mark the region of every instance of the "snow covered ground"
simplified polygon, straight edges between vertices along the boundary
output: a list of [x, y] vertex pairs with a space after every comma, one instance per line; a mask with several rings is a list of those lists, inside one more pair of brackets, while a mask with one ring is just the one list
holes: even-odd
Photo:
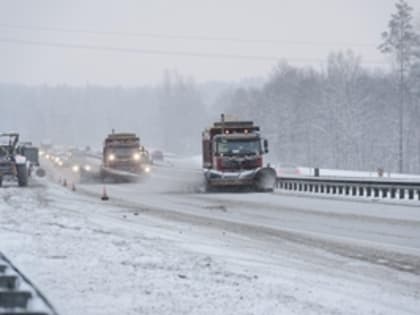
[[420, 314], [420, 211], [418, 207], [307, 198], [277, 194], [211, 194], [195, 193], [191, 188], [201, 180], [184, 167], [156, 169], [148, 181], [132, 184], [107, 185], [110, 202], [104, 202], [99, 199], [103, 186], [98, 184], [77, 185], [77, 192], [72, 192], [56, 183], [61, 173], [51, 174], [50, 179], [33, 181], [30, 188], [20, 189], [11, 184], [0, 191], [0, 249], [14, 261], [44, 292], [62, 314]]

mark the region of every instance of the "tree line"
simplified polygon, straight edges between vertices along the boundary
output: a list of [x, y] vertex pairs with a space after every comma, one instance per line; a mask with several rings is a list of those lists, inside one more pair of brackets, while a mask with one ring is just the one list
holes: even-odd
[[420, 30], [413, 23], [412, 10], [404, 0], [399, 0], [378, 48], [393, 59], [392, 70], [366, 68], [362, 64], [362, 59], [350, 50], [330, 53], [322, 69], [292, 66], [285, 61], [276, 65], [268, 79], [261, 84], [238, 85], [220, 82], [198, 84], [174, 71], [166, 71], [160, 85], [153, 87], [126, 88], [122, 87], [105, 87], [90, 85], [81, 87], [67, 86], [31, 86], [0, 84], [0, 131], [16, 130], [22, 133], [22, 139], [37, 142], [50, 140], [54, 143], [101, 148], [104, 137], [113, 130], [137, 132], [146, 146], [183, 154], [201, 154], [201, 131], [220, 117], [221, 112], [256, 121], [262, 128], [262, 132], [269, 139], [273, 161], [316, 167], [368, 170], [383, 168], [387, 171], [420, 172]]
[[413, 25], [412, 8], [403, 0], [396, 2], [396, 11], [391, 17], [387, 30], [382, 35], [382, 42], [378, 47], [380, 51], [391, 56], [393, 61], [392, 71], [376, 70], [364, 68], [359, 57], [351, 51], [331, 53], [328, 57], [324, 69], [302, 68], [293, 67], [285, 62], [278, 64], [267, 83], [260, 89], [239, 89], [223, 96], [220, 101], [232, 112], [255, 118], [262, 125], [271, 142], [272, 151], [280, 161], [315, 167], [327, 167], [364, 170], [382, 168], [389, 171], [410, 172], [420, 173], [420, 35]]

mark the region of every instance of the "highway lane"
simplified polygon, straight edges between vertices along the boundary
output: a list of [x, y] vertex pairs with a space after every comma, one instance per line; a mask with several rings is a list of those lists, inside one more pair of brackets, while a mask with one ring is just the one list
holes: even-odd
[[[420, 274], [420, 212], [418, 208], [401, 205], [389, 205], [366, 201], [332, 200], [271, 193], [204, 193], [198, 188], [202, 186], [202, 175], [196, 165], [183, 164], [161, 167], [155, 167], [152, 174], [136, 183], [114, 184], [105, 184], [112, 203], [127, 207], [132, 211], [169, 220], [182, 222], [197, 226], [211, 226], [222, 231], [229, 231], [253, 238], [282, 240], [313, 248], [325, 250], [332, 253], [367, 261]], [[99, 183], [92, 184], [78, 184], [78, 191], [98, 197], [102, 192], [104, 185]], [[62, 177], [67, 176], [59, 170], [53, 170], [56, 176]]]

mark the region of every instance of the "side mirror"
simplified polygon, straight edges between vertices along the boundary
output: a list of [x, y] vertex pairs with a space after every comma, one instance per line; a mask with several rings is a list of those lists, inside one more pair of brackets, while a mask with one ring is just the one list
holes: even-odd
[[264, 153], [268, 153], [269, 152], [268, 147], [268, 140], [266, 139], [264, 139], [263, 143], [264, 149]]

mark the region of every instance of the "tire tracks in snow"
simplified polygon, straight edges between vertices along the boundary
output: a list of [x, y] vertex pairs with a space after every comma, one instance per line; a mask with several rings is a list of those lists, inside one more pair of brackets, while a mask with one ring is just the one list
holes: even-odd
[[[206, 215], [193, 214], [180, 211], [166, 207], [159, 207], [136, 201], [117, 198], [113, 198], [108, 202], [113, 205], [124, 208], [135, 214], [140, 214], [159, 218], [160, 219], [174, 221], [219, 230], [269, 242], [275, 246], [279, 246], [284, 241], [296, 244], [302, 247], [319, 249], [334, 254], [353, 259], [387, 267], [401, 271], [420, 275], [420, 256], [401, 252], [406, 248], [392, 245], [388, 246], [380, 243], [358, 240], [346, 237], [333, 237], [329, 235], [286, 228], [275, 228], [256, 224], [252, 224], [235, 221], [231, 218], [217, 218]], [[92, 197], [99, 198], [100, 194], [79, 187], [79, 192]], [[245, 202], [240, 203], [251, 206]]]

